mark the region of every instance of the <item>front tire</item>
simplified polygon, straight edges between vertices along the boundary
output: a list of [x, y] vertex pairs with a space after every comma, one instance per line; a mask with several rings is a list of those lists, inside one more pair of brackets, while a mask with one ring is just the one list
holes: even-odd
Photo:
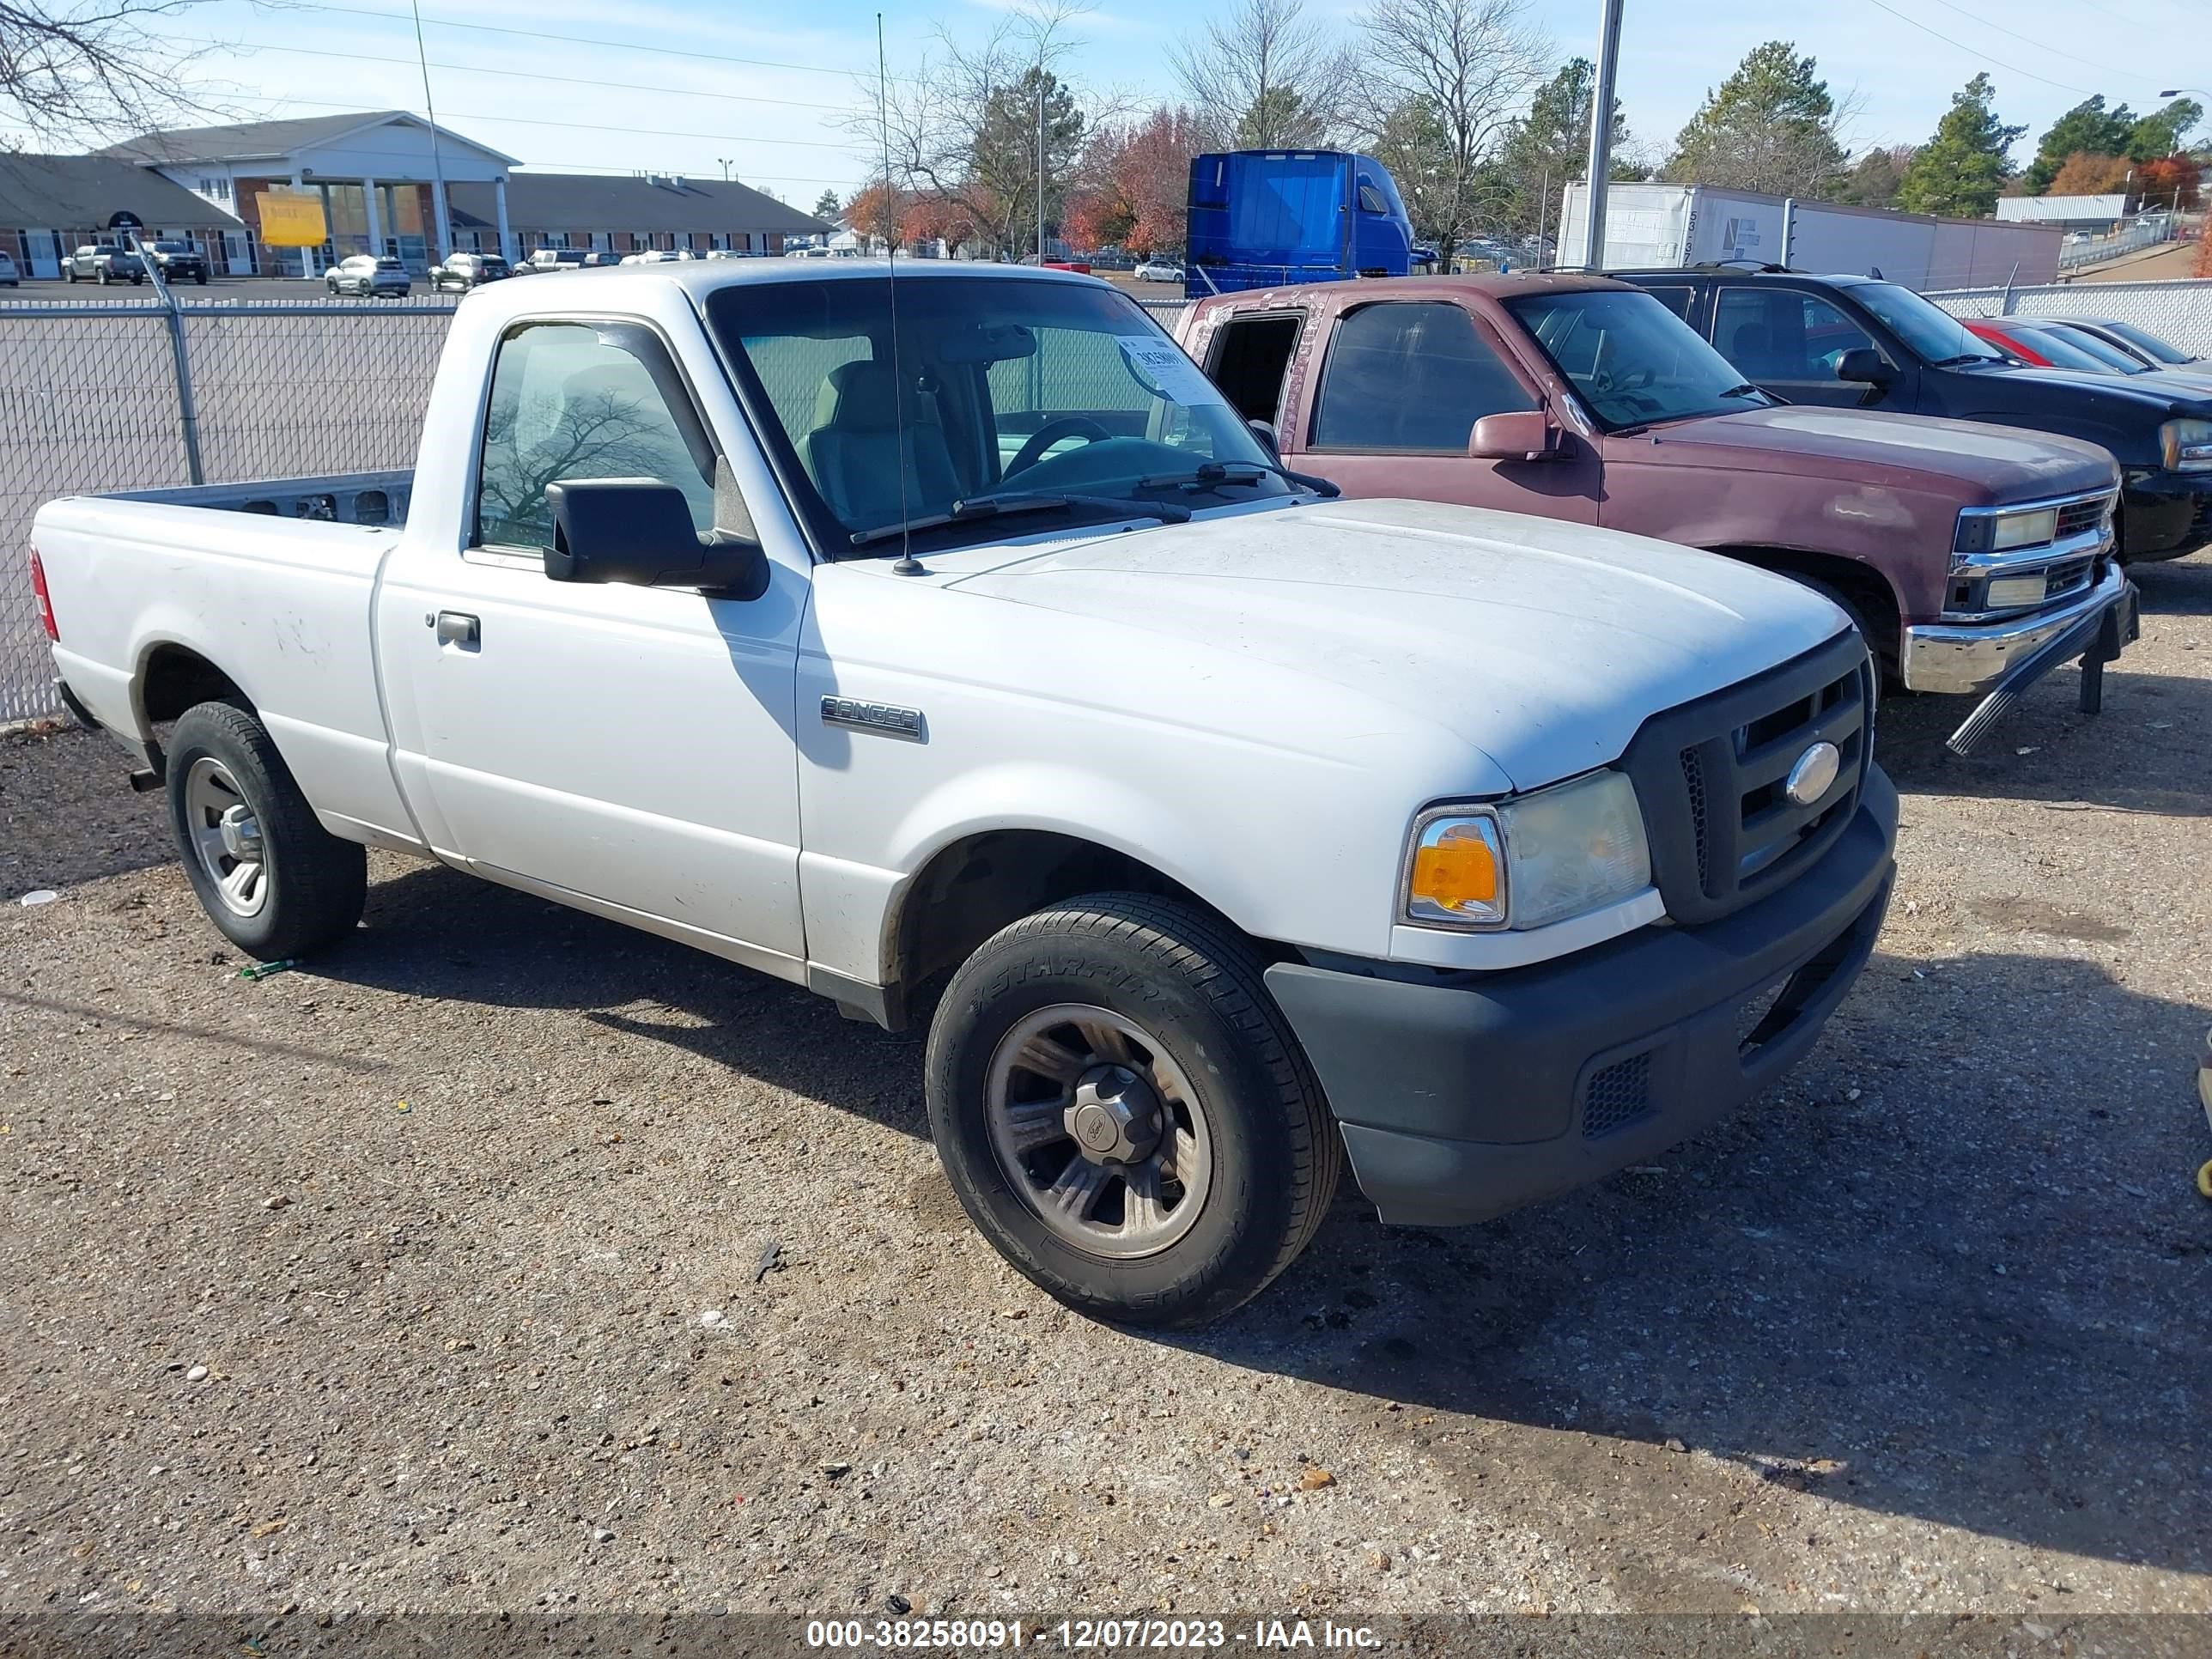
[[927, 1090], [933, 1139], [955, 1193], [974, 1224], [1017, 1269], [1054, 1297], [1091, 1316], [1135, 1326], [1194, 1326], [1218, 1318], [1259, 1293], [1304, 1249], [1328, 1210], [1339, 1177], [1340, 1147], [1318, 1083], [1262, 981], [1260, 958], [1230, 927], [1187, 904], [1127, 892], [1081, 896], [1013, 923], [984, 943], [952, 976], [929, 1033]]
[[172, 824], [188, 877], [210, 918], [235, 945], [264, 962], [307, 955], [344, 938], [358, 924], [365, 902], [366, 860], [362, 846], [334, 836], [321, 826], [264, 726], [252, 713], [234, 703], [204, 702], [186, 711], [173, 728], [166, 770]]

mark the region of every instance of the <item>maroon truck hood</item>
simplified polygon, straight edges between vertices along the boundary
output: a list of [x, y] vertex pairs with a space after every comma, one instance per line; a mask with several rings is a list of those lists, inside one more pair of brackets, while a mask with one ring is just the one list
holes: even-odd
[[1608, 460], [1633, 465], [1680, 466], [1820, 477], [1865, 488], [1902, 489], [1953, 496], [1961, 506], [2022, 501], [2116, 487], [2116, 465], [2106, 451], [2087, 442], [2003, 426], [1799, 404], [1675, 422], [1606, 441]]

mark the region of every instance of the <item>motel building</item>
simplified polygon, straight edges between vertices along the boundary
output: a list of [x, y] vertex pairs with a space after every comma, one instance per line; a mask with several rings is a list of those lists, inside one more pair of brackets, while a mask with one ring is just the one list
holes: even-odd
[[[272, 120], [147, 134], [81, 157], [0, 155], [0, 245], [30, 277], [56, 277], [74, 247], [112, 238], [100, 228], [117, 210], [137, 214], [145, 235], [195, 242], [216, 273], [316, 279], [348, 255], [374, 252], [398, 258], [419, 277], [447, 251], [504, 252], [514, 261], [542, 246], [598, 248], [616, 255], [651, 248], [773, 253], [834, 228], [742, 183], [664, 175], [631, 176], [520, 172], [517, 160], [405, 111]], [[319, 247], [270, 247], [261, 239], [259, 197], [267, 192], [307, 194], [321, 203], [329, 240]]]

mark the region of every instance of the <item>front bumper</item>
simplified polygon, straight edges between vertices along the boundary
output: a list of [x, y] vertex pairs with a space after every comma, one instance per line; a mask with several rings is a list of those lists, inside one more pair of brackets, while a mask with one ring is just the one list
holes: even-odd
[[1989, 623], [1913, 624], [1901, 630], [1899, 674], [1908, 690], [1943, 694], [1976, 694], [1992, 690], [2017, 666], [2058, 641], [2080, 634], [2082, 637], [2074, 651], [2043, 664], [2046, 671], [2086, 650], [2104, 613], [2115, 606], [2135, 605], [2134, 588], [2116, 562], [2086, 594], [2057, 609], [2026, 615], [2015, 620]]
[[2122, 490], [2122, 556], [2128, 560], [2146, 562], [2177, 558], [2212, 543], [2212, 471], [2179, 472], [2161, 470], [2128, 473]]
[[[1772, 1083], [1805, 1053], [1871, 954], [1892, 891], [1897, 793], [1878, 767], [1869, 769], [1856, 815], [1822, 859], [1773, 895], [1702, 927], [1654, 927], [1589, 951], [1517, 971], [1419, 981], [1279, 963], [1265, 977], [1323, 1083], [1360, 1186], [1388, 1223], [1438, 1225], [1478, 1222], [1588, 1183], [1679, 1142]], [[1745, 1010], [1779, 988], [1779, 996], [1747, 1033]]]

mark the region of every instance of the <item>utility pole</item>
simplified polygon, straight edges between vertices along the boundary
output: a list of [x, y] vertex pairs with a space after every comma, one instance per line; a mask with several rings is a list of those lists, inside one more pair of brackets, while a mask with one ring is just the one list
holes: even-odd
[[1603, 264], [1613, 119], [1622, 16], [1622, 0], [1602, 0], [1601, 33], [1591, 112], [1591, 131], [1586, 179], [1586, 206], [1582, 266], [1588, 270], [1598, 270]]
[[1036, 162], [1037, 181], [1036, 225], [1036, 256], [1039, 267], [1042, 268], [1045, 254], [1044, 225], [1045, 220], [1046, 156], [1045, 137], [1046, 129], [1045, 72], [1043, 58], [1040, 52], [1037, 67], [1038, 88], [1038, 104]]
[[411, 5], [427, 113], [428, 118], [434, 173], [434, 221], [431, 241], [441, 264], [451, 255], [449, 213], [439, 143], [439, 136], [423, 40], [418, 0]]

